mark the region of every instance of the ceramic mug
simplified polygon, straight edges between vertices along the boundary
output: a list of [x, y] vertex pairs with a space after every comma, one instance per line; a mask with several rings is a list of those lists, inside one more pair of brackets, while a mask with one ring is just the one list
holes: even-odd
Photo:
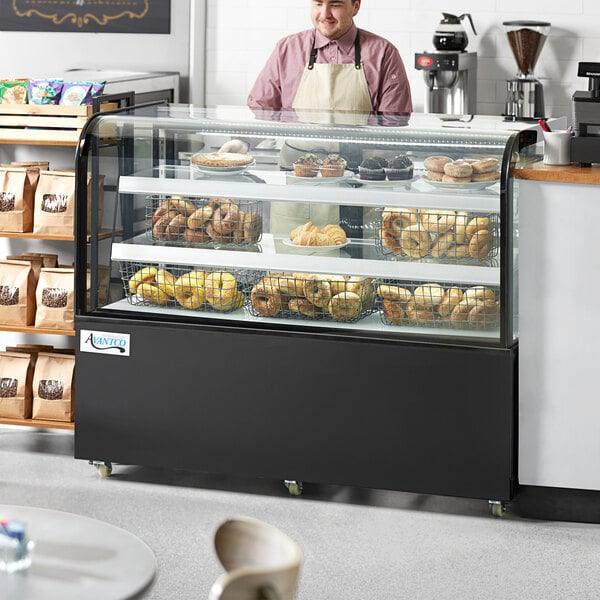
[[549, 165], [566, 165], [570, 164], [570, 149], [571, 133], [564, 131], [557, 131], [547, 132], [543, 131], [544, 145], [543, 163]]

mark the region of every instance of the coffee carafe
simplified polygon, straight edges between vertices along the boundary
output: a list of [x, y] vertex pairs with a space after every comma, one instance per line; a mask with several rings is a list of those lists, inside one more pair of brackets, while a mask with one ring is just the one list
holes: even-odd
[[436, 50], [441, 51], [464, 51], [468, 43], [468, 36], [462, 24], [462, 20], [467, 16], [474, 34], [477, 36], [470, 13], [466, 13], [459, 16], [447, 13], [442, 13], [443, 17], [437, 27], [433, 37], [433, 43]]
[[507, 81], [507, 96], [505, 110], [505, 116], [507, 120], [537, 120], [545, 117], [543, 90], [542, 84], [534, 77], [533, 72], [542, 49], [546, 40], [551, 24], [547, 22], [522, 20], [524, 21], [507, 21], [503, 24], [510, 46], [518, 67], [518, 71], [515, 78]]

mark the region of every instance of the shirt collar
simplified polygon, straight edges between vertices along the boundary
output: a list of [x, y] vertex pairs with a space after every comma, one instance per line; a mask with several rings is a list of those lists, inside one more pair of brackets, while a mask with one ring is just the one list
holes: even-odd
[[331, 40], [322, 35], [318, 30], [315, 30], [315, 48], [321, 49], [332, 43], [337, 43], [337, 44], [343, 52], [349, 54], [353, 49], [357, 33], [357, 28], [354, 22], [349, 30], [337, 40]]

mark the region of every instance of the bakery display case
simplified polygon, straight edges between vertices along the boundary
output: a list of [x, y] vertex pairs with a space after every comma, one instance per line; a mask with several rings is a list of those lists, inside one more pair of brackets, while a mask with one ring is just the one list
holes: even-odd
[[[302, 482], [329, 483], [489, 499], [494, 509], [511, 499], [515, 482], [515, 367], [518, 342], [516, 283], [518, 252], [517, 211], [512, 176], [514, 161], [536, 142], [535, 130], [506, 130], [500, 119], [476, 117], [466, 127], [423, 114], [401, 119], [379, 115], [253, 113], [242, 107], [149, 106], [97, 116], [88, 123], [77, 152], [78, 196], [89, 200], [79, 204], [77, 228], [83, 239], [94, 226], [100, 171], [115, 186], [115, 202], [104, 202], [104, 212], [113, 210], [115, 226], [107, 258], [93, 232], [90, 244], [78, 243], [76, 264], [80, 274], [91, 264], [91, 294], [78, 276], [76, 457], [94, 461], [108, 474], [113, 462], [175, 467], [285, 480], [292, 493], [300, 492]], [[104, 130], [114, 131], [125, 149], [125, 165], [101, 149]], [[100, 265], [111, 262], [111, 300], [99, 293]]]

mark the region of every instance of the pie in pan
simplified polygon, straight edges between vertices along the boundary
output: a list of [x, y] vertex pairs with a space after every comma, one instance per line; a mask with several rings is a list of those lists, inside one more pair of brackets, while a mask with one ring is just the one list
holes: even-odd
[[196, 154], [191, 157], [192, 164], [200, 166], [211, 167], [229, 167], [244, 166], [251, 163], [255, 160], [251, 155], [238, 153], [213, 152], [211, 153], [202, 153]]

